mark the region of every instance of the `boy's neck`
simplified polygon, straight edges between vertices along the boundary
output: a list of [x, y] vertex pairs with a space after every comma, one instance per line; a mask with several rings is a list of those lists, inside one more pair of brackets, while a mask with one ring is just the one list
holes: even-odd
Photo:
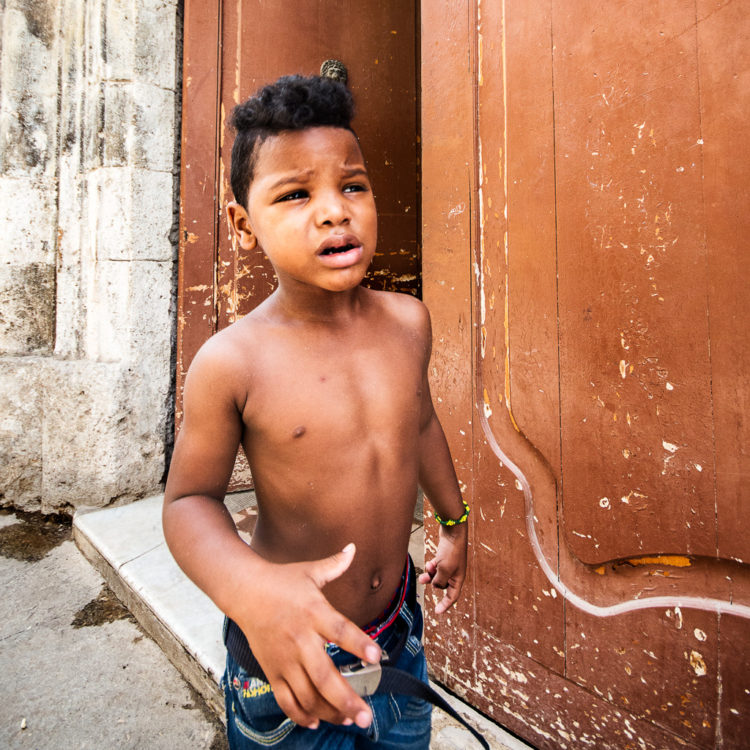
[[346, 291], [335, 292], [316, 288], [287, 290], [283, 286], [279, 286], [270, 299], [274, 313], [288, 322], [317, 323], [339, 325], [351, 322], [360, 312], [365, 291], [361, 285]]

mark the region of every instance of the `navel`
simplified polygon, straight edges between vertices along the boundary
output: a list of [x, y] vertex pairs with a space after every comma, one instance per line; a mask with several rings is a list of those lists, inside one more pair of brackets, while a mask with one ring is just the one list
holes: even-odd
[[306, 428], [304, 425], [300, 425], [295, 428], [293, 432], [293, 438], [299, 438], [303, 436], [306, 432]]
[[371, 584], [371, 589], [374, 591], [378, 590], [382, 584], [382, 579], [379, 574], [375, 574], [372, 579]]

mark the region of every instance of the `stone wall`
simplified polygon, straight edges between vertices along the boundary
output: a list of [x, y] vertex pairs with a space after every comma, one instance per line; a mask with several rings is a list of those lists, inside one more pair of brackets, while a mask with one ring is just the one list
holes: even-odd
[[181, 10], [179, 0], [4, 0], [0, 6], [0, 453], [0, 504], [49, 512], [132, 500], [159, 488], [171, 439], [176, 266], [181, 32]]

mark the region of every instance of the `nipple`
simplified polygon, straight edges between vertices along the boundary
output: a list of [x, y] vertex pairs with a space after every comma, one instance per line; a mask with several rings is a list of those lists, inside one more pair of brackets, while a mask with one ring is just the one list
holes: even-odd
[[299, 425], [301, 426], [296, 427], [293, 432], [293, 438], [299, 438], [303, 436], [306, 432], [306, 427], [303, 425]]

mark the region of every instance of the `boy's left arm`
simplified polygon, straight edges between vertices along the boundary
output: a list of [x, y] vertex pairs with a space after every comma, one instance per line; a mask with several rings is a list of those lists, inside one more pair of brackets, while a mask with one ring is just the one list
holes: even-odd
[[[459, 519], [465, 511], [444, 432], [433, 409], [432, 416], [420, 432], [420, 459], [419, 482], [427, 498], [439, 516], [444, 519]], [[435, 614], [442, 614], [458, 600], [465, 576], [467, 551], [467, 522], [450, 526], [440, 525], [439, 540], [435, 557], [425, 563], [425, 571], [418, 580], [424, 584], [431, 583], [435, 588], [444, 589], [443, 599], [436, 605]]]
[[[426, 336], [426, 358], [423, 377], [419, 443], [419, 483], [430, 503], [440, 517], [444, 519], [459, 519], [465, 511], [459, 486], [445, 435], [433, 407], [427, 374], [431, 345], [431, 334], [428, 318]], [[458, 600], [466, 573], [467, 541], [467, 522], [450, 526], [440, 525], [438, 547], [435, 557], [425, 563], [425, 572], [420, 576], [419, 583], [429, 583], [445, 592], [435, 611], [437, 615], [443, 613]]]

